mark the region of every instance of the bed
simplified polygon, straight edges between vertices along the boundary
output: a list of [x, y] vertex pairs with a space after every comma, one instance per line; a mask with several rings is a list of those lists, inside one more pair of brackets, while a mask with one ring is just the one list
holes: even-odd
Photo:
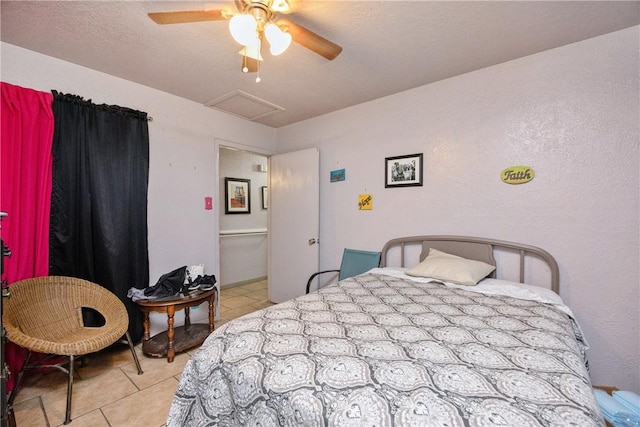
[[[444, 236], [414, 236], [390, 240], [382, 249], [381, 267], [224, 324], [209, 336], [187, 364], [174, 397], [166, 425], [171, 426], [451, 426], [605, 426], [591, 387], [585, 355], [586, 343], [570, 309], [560, 300], [558, 265], [548, 252], [533, 246], [476, 237]], [[473, 274], [482, 276], [474, 286], [460, 284], [458, 273], [469, 274], [467, 264], [487, 269]], [[456, 282], [430, 276], [434, 267], [448, 267]], [[450, 264], [433, 264], [436, 255], [445, 257]]]

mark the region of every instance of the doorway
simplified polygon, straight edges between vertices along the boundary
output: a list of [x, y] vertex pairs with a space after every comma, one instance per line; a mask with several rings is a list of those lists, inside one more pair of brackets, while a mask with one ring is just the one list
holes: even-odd
[[264, 307], [268, 304], [267, 262], [268, 240], [267, 236], [268, 178], [267, 168], [268, 156], [231, 147], [219, 145], [219, 245], [220, 261], [219, 278], [221, 290], [220, 303], [220, 323]]

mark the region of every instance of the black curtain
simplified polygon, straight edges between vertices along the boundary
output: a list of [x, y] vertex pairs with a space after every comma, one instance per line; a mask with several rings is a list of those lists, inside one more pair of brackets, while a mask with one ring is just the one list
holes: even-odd
[[142, 315], [137, 306], [126, 296], [130, 287], [145, 288], [149, 282], [147, 203], [149, 160], [149, 143], [147, 117], [145, 113], [117, 106], [97, 105], [78, 96], [61, 94], [54, 91], [53, 111], [55, 122], [53, 146], [53, 184], [51, 202], [50, 247], [50, 274], [77, 277], [97, 283], [113, 292], [125, 303], [129, 316], [129, 331], [134, 341], [138, 341], [143, 335]]

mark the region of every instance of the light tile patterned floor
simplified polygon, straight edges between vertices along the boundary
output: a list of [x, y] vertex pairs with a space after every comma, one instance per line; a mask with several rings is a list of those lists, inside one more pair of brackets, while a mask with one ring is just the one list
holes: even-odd
[[[165, 358], [151, 358], [143, 355], [138, 344], [136, 348], [144, 374], [138, 375], [128, 347], [123, 346], [91, 355], [86, 358], [85, 366], [78, 366], [73, 386], [72, 415], [71, 427], [91, 426], [136, 427], [159, 427], [165, 424], [172, 398], [185, 365], [196, 349], [176, 355], [174, 362], [168, 364]], [[26, 373], [24, 383], [16, 397], [14, 408], [17, 427], [60, 426], [64, 420], [66, 396], [66, 375], [60, 371], [55, 370], [47, 374]], [[220, 302], [220, 320], [216, 323], [216, 327], [243, 315], [271, 305], [267, 297], [267, 282], [264, 280], [222, 290]]]

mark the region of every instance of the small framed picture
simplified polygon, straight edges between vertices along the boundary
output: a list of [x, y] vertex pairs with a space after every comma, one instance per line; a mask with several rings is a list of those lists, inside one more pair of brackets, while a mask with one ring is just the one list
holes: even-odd
[[385, 188], [395, 187], [418, 186], [423, 186], [423, 153], [415, 154], [392, 157], [385, 158]]
[[332, 183], [341, 181], [345, 181], [346, 175], [345, 169], [344, 168], [339, 170], [330, 171], [330, 182]]
[[261, 193], [262, 209], [267, 209], [268, 207], [268, 190], [266, 186], [262, 186], [261, 189]]
[[231, 178], [225, 177], [225, 214], [251, 214], [250, 205], [250, 179], [245, 179]]

